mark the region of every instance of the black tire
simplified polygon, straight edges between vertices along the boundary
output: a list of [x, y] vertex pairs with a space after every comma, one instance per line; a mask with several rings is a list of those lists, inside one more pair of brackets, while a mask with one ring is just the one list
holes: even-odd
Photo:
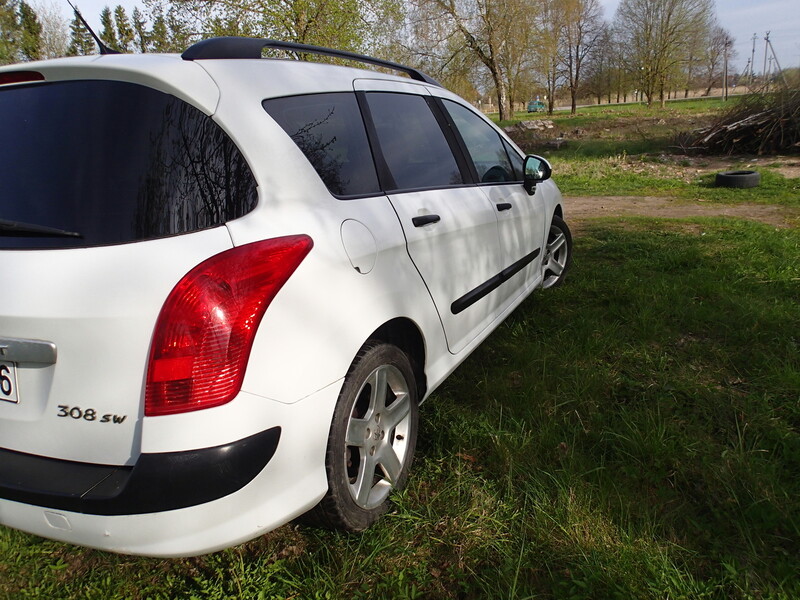
[[363, 531], [389, 509], [389, 493], [404, 486], [413, 459], [418, 427], [418, 401], [415, 377], [409, 358], [395, 346], [380, 342], [368, 342], [361, 350], [348, 371], [333, 416], [326, 455], [326, 469], [329, 488], [324, 498], [303, 520], [307, 523], [350, 532]]
[[715, 184], [718, 187], [741, 188], [740, 189], [757, 187], [760, 183], [760, 173], [755, 171], [745, 170], [740, 171], [733, 171], [716, 173]]
[[545, 246], [545, 254], [543, 258], [543, 275], [542, 288], [546, 289], [559, 286], [563, 283], [572, 261], [572, 249], [573, 243], [571, 233], [567, 225], [561, 217], [554, 214]]

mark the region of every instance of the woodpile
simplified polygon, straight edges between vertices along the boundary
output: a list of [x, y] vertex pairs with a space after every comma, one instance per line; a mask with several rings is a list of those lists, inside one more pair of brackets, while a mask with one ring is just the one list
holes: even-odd
[[682, 144], [684, 150], [717, 154], [771, 154], [800, 152], [800, 91], [796, 90], [769, 94], [754, 94], [742, 98], [715, 123], [710, 127], [693, 132]]

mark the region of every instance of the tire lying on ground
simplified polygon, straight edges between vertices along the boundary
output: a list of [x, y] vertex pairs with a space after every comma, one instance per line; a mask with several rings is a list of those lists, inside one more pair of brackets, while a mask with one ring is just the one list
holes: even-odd
[[750, 188], [758, 186], [760, 182], [760, 173], [755, 171], [747, 170], [733, 171], [716, 173], [715, 185], [718, 187], [741, 188]]

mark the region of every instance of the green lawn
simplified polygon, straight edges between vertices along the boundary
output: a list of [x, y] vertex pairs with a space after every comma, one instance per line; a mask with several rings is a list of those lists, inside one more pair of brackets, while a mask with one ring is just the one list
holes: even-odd
[[0, 528], [0, 598], [110, 598], [485, 599], [792, 599], [800, 597], [800, 315], [800, 231], [723, 218], [677, 221], [631, 218], [577, 222], [574, 267], [563, 288], [535, 293], [468, 359], [422, 408], [420, 445], [408, 489], [397, 498], [397, 509], [369, 532], [351, 536], [287, 526], [243, 546], [196, 559], [162, 560], [124, 557], [64, 545]]
[[[749, 159], [733, 158], [726, 164], [710, 171], [705, 167], [702, 159], [691, 162], [662, 155], [640, 155], [630, 156], [623, 154], [590, 158], [576, 153], [557, 152], [543, 153], [552, 163], [555, 178], [564, 196], [661, 196], [693, 201], [699, 200], [704, 202], [774, 204], [790, 206], [800, 206], [800, 178], [788, 178], [781, 174], [776, 166], [766, 166], [765, 161], [755, 164]], [[758, 187], [746, 189], [734, 189], [715, 186], [715, 170], [756, 169], [761, 175], [761, 182]]]
[[515, 112], [513, 119], [499, 122], [497, 112], [487, 115], [502, 126], [511, 125], [523, 120], [550, 119], [557, 123], [565, 126], [582, 127], [604, 122], [614, 123], [621, 118], [635, 117], [640, 118], [644, 117], [663, 118], [678, 115], [704, 115], [710, 113], [716, 113], [729, 107], [737, 99], [733, 98], [727, 102], [714, 98], [700, 98], [685, 100], [681, 99], [668, 102], [665, 108], [661, 109], [657, 103], [649, 107], [644, 103], [607, 104], [580, 107], [575, 115], [570, 114], [569, 110], [557, 110], [551, 115], [544, 113], [528, 113], [524, 111]]
[[[565, 196], [662, 196], [692, 202], [780, 204], [790, 206], [800, 206], [800, 178], [788, 178], [780, 172], [780, 167], [788, 163], [799, 164], [793, 157], [760, 157], [744, 156], [718, 157], [688, 156], [682, 153], [681, 134], [704, 127], [738, 100], [733, 99], [726, 103], [719, 99], [697, 99], [670, 102], [665, 109], [638, 104], [608, 105], [580, 108], [576, 116], [560, 110], [552, 115], [517, 113], [515, 120], [504, 122], [504, 127], [528, 119], [550, 119], [555, 127], [542, 132], [513, 129], [508, 132], [525, 152], [542, 155], [552, 163], [555, 179]], [[762, 174], [761, 184], [756, 188], [742, 190], [716, 187], [714, 183], [716, 171], [754, 168]]]

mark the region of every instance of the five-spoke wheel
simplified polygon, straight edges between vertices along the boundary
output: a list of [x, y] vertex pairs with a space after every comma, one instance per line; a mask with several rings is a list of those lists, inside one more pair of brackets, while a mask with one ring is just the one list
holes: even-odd
[[543, 279], [542, 288], [547, 289], [561, 284], [571, 263], [572, 251], [572, 239], [570, 231], [563, 219], [554, 214], [551, 224], [543, 258]]
[[360, 531], [369, 526], [388, 509], [390, 492], [404, 485], [413, 458], [418, 423], [416, 379], [409, 358], [397, 346], [371, 341], [358, 354], [346, 377], [333, 417], [326, 459], [329, 491], [310, 516], [312, 522], [349, 531]]

